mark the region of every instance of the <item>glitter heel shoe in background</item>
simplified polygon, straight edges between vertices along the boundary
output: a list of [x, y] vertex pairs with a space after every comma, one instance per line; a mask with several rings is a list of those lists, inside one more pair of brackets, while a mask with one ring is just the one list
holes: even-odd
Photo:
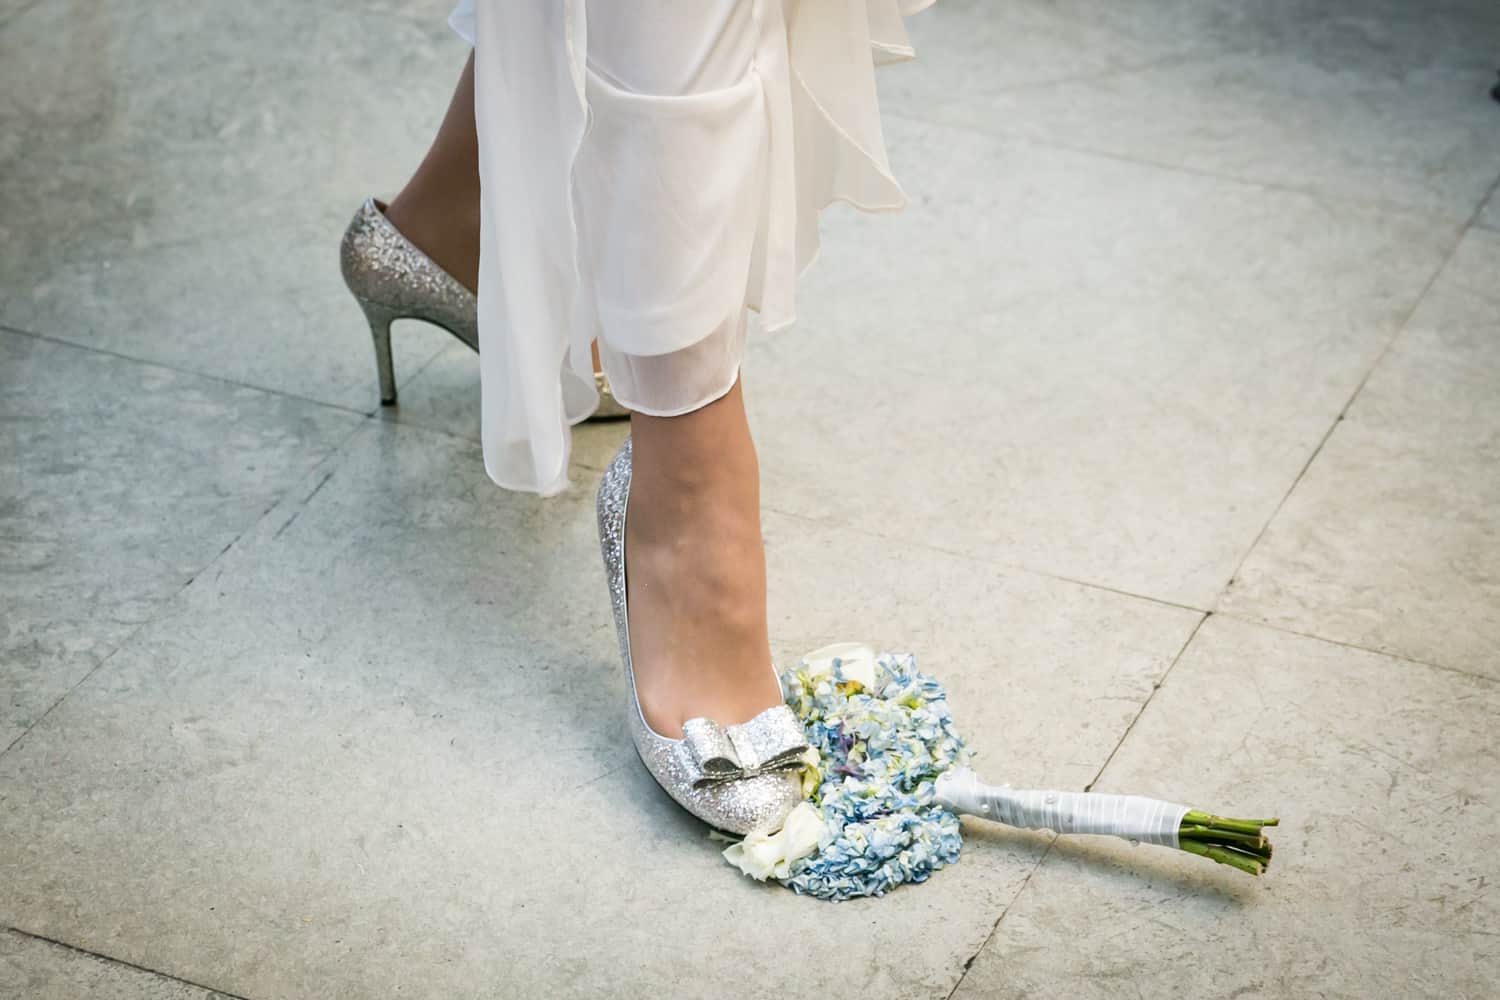
[[396, 403], [397, 391], [391, 358], [390, 325], [397, 318], [417, 319], [442, 327], [473, 350], [478, 351], [477, 302], [473, 294], [402, 235], [384, 215], [384, 205], [369, 197], [355, 214], [341, 241], [341, 268], [346, 285], [366, 315], [374, 341], [382, 404]]
[[[474, 351], [479, 351], [476, 296], [401, 234], [385, 215], [385, 204], [369, 197], [355, 214], [341, 241], [341, 268], [346, 285], [365, 314], [374, 342], [382, 405], [395, 404], [397, 397], [390, 340], [391, 323], [396, 319], [416, 319], [442, 327]], [[595, 373], [600, 401], [590, 420], [612, 420], [630, 416], [615, 399], [603, 374]]]

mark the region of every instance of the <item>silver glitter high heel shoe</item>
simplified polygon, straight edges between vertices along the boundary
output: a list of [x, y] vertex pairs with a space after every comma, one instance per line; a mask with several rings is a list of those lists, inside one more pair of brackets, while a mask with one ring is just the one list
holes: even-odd
[[369, 321], [375, 349], [382, 405], [396, 403], [397, 391], [393, 369], [390, 336], [390, 324], [399, 317], [422, 320], [444, 328], [471, 349], [478, 351], [477, 297], [418, 248], [405, 238], [385, 216], [384, 205], [368, 197], [348, 225], [342, 240], [340, 258], [344, 281]]
[[723, 726], [707, 718], [692, 718], [683, 724], [683, 739], [673, 739], [657, 732], [645, 721], [635, 688], [628, 622], [625, 556], [625, 519], [631, 476], [632, 444], [628, 438], [606, 471], [598, 493], [597, 510], [600, 541], [629, 695], [628, 721], [638, 753], [653, 777], [680, 806], [714, 827], [737, 834], [764, 833], [778, 829], [792, 809], [801, 801], [801, 759], [809, 744], [794, 712], [785, 703], [766, 709], [742, 724]]
[[[390, 340], [390, 325], [397, 318], [417, 319], [442, 327], [474, 351], [479, 351], [476, 296], [401, 234], [385, 215], [385, 204], [369, 197], [356, 213], [342, 237], [340, 259], [344, 281], [369, 321], [374, 344], [382, 405], [395, 404], [397, 397]], [[595, 375], [600, 401], [590, 420], [612, 420], [628, 417], [630, 412], [616, 401], [602, 372]]]

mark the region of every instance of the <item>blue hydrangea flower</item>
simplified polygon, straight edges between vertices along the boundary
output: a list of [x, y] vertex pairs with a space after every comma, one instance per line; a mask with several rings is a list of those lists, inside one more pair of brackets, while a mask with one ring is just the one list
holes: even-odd
[[810, 800], [819, 810], [826, 827], [816, 852], [792, 863], [786, 876], [778, 881], [797, 892], [831, 900], [880, 895], [899, 884], [924, 882], [933, 872], [957, 860], [961, 849], [958, 817], [934, 802], [934, 780], [945, 770], [969, 762], [970, 753], [953, 727], [942, 684], [918, 671], [912, 655], [883, 653], [876, 657], [869, 648], [846, 644], [812, 653], [781, 674], [782, 688], [819, 756]]

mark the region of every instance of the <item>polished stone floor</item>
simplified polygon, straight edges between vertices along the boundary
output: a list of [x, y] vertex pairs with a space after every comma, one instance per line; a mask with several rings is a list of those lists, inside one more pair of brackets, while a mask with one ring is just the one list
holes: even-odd
[[401, 406], [380, 410], [368, 335], [337, 274], [336, 238], [362, 196], [392, 193], [422, 153], [465, 55], [438, 2], [0, 1], [0, 998], [647, 997], [1495, 997], [1500, 969], [1500, 690], [1500, 107], [1486, 96], [1500, 62], [1500, 8], [1491, 0], [948, 0], [911, 22], [922, 60], [881, 72], [891, 159], [912, 200], [900, 216], [827, 213], [824, 256], [803, 284], [797, 329], [751, 342], [745, 378], [763, 463], [773, 642], [780, 658], [841, 638], [908, 650], [944, 681], [987, 775], [1021, 785], [1138, 791], [1240, 813], [1280, 812], [1277, 862], [1262, 882], [1163, 851], [966, 824], [962, 863], [886, 898], [832, 906], [741, 879], [638, 765], [629, 741], [592, 520], [592, 483], [624, 428], [579, 429], [571, 492], [546, 502], [492, 488], [479, 463], [476, 358], [435, 328], [397, 328]]

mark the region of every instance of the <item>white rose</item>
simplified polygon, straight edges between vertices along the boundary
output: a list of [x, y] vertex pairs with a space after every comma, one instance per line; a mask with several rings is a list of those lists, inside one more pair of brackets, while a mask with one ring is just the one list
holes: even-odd
[[791, 863], [812, 853], [817, 848], [823, 832], [823, 823], [820, 813], [811, 803], [805, 801], [798, 804], [788, 815], [780, 830], [770, 834], [756, 834], [748, 836], [741, 842], [732, 844], [723, 851], [723, 856], [745, 874], [760, 881], [771, 877], [784, 878], [789, 874]]

